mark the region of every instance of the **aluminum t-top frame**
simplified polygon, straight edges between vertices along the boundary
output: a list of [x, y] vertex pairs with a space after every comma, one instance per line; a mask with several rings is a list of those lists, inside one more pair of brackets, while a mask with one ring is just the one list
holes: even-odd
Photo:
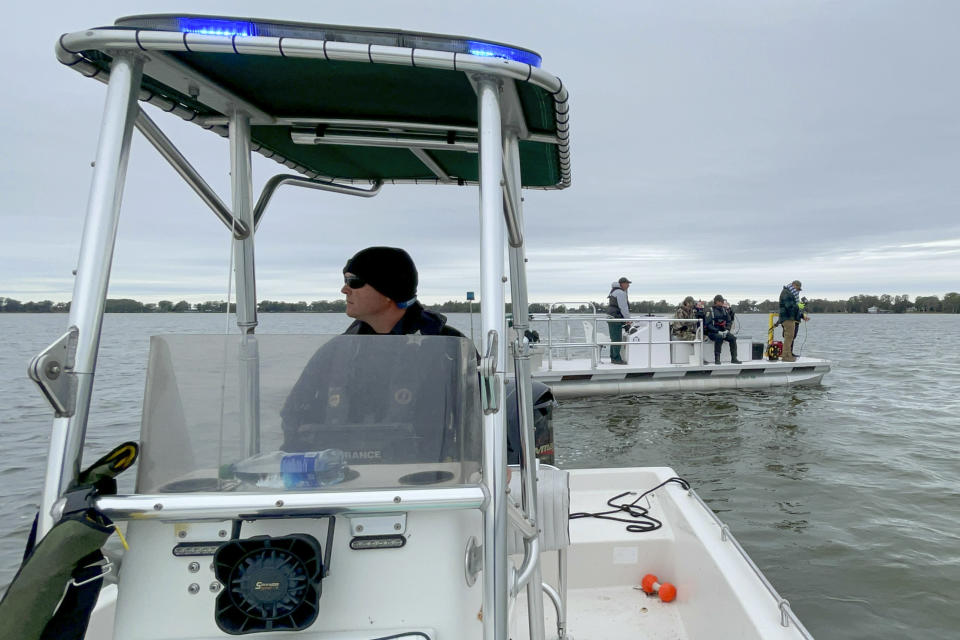
[[[502, 83], [505, 123], [517, 129], [519, 139], [551, 143], [557, 146], [560, 180], [553, 186], [532, 188], [564, 188], [570, 185], [569, 113], [568, 94], [560, 79], [539, 68], [539, 57], [525, 50], [519, 50], [530, 63], [497, 57], [497, 47], [510, 50], [504, 44], [463, 41], [484, 46], [468, 50], [482, 55], [429, 48], [446, 37], [411, 33], [407, 39], [427, 46], [411, 47], [381, 44], [383, 37], [364, 43], [357, 40], [368, 30], [318, 26], [312, 38], [256, 35], [256, 23], [244, 22], [245, 27], [210, 29], [193, 26], [180, 32], [138, 28], [99, 28], [62, 35], [55, 46], [59, 61], [83, 74], [106, 82], [110, 73], [87, 54], [92, 51], [111, 56], [126, 53], [141, 55], [144, 72], [185, 95], [203, 94], [204, 101], [224, 115], [236, 109], [246, 114], [251, 125], [287, 125], [301, 128], [293, 132], [293, 141], [302, 144], [372, 145], [410, 148], [437, 177], [430, 179], [387, 179], [387, 183], [419, 183], [464, 184], [451, 178], [422, 152], [432, 148], [475, 150], [478, 132], [474, 127], [434, 126], [420, 122], [284, 116], [269, 113], [179, 61], [171, 53], [213, 53], [378, 64], [475, 73], [532, 84], [553, 96], [555, 136], [527, 131], [521, 106], [512, 83]], [[227, 137], [229, 116], [204, 114], [186, 103], [140, 88], [137, 98]], [[351, 182], [358, 181], [340, 176], [322, 175], [254, 142], [251, 149], [311, 178]], [[151, 20], [184, 20], [169, 16], [148, 16], [117, 21], [123, 25], [151, 24]], [[452, 144], [438, 135], [458, 131], [466, 139]], [[235, 19], [205, 18], [209, 21], [237, 24]], [[352, 39], [335, 29], [352, 29]], [[319, 124], [325, 133], [319, 138], [313, 132]], [[317, 39], [316, 34], [328, 36], [330, 40]]]
[[[536, 470], [528, 345], [524, 337], [528, 319], [521, 190], [520, 140], [527, 134], [513, 81], [532, 82], [554, 95], [563, 179], [559, 187], [569, 184], [567, 93], [559, 79], [528, 63], [460, 53], [369, 44], [258, 36], [244, 37], [135, 30], [94, 29], [62, 36], [57, 45], [58, 58], [79, 71], [106, 81], [108, 86], [69, 318], [70, 329], [62, 364], [51, 361], [57, 350], [45, 352], [42, 369], [71, 377], [72, 393], [54, 421], [39, 522], [40, 536], [51, 530], [56, 505], [78, 476], [90, 404], [103, 315], [133, 129], [136, 125], [232, 230], [236, 263], [237, 323], [255, 355], [256, 306], [254, 252], [256, 217], [252, 194], [251, 155], [251, 123], [272, 117], [220, 87], [204, 86], [222, 97], [226, 125], [202, 123], [230, 138], [231, 208], [227, 208], [138, 106], [138, 100], [152, 103], [191, 121], [197, 118], [196, 112], [141, 90], [144, 65], [172, 66], [164, 51], [203, 51], [245, 55], [299, 57], [445, 69], [466, 74], [477, 94], [481, 254], [482, 333], [493, 350], [484, 359], [488, 369], [484, 385], [493, 393], [484, 416], [483, 484], [476, 505], [483, 511], [483, 623], [485, 640], [505, 640], [508, 636], [508, 595], [526, 587], [531, 638], [544, 638], [536, 496]], [[521, 459], [521, 520], [525, 519], [525, 557], [518, 571], [510, 570], [507, 559], [508, 501], [506, 475], [506, 424], [498, 399], [503, 397], [507, 342], [515, 365], [523, 455]], [[210, 493], [180, 497], [186, 514], [218, 497]], [[111, 56], [108, 72], [86, 60], [82, 51], [101, 51]], [[505, 316], [505, 285], [509, 281], [515, 324], [508, 338]], [[478, 495], [452, 497], [451, 508], [469, 507]], [[346, 493], [334, 500], [348, 509], [355, 499]], [[269, 182], [264, 193], [272, 192], [286, 177]], [[509, 274], [504, 273], [505, 250], [509, 251]], [[243, 409], [254, 416], [259, 412], [255, 404]], [[189, 75], [183, 82], [206, 81]]]

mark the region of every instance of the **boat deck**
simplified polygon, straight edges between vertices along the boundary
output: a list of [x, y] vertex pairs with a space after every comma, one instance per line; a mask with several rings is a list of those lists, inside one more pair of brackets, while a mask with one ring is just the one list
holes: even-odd
[[[696, 637], [739, 638], [746, 640], [796, 640], [804, 636], [796, 626], [782, 626], [776, 597], [763, 586], [747, 558], [740, 555], [728, 534], [724, 534], [705, 506], [678, 485], [671, 483], [657, 489], [636, 504], [662, 523], [659, 528], [644, 532], [627, 532], [626, 523], [597, 518], [582, 518], [569, 521], [570, 545], [567, 551], [567, 635], [578, 640], [632, 638], [643, 640], [683, 640]], [[607, 501], [625, 490], [634, 492], [615, 501], [626, 503], [675, 475], [671, 468], [652, 467], [628, 469], [583, 469], [570, 471], [570, 513], [611, 511]], [[666, 603], [639, 590], [639, 583], [648, 572], [678, 587], [676, 600]], [[510, 636], [516, 640], [527, 638], [525, 593], [518, 597]], [[542, 555], [542, 578], [548, 584], [557, 585], [558, 552], [546, 551]], [[544, 599], [546, 638], [557, 638], [556, 614], [548, 597]]]
[[[639, 534], [628, 532], [624, 523], [594, 518], [582, 518], [569, 521], [571, 546], [568, 552], [568, 597], [567, 630], [569, 635], [578, 640], [590, 639], [635, 638], [642, 640], [684, 640], [689, 637], [682, 618], [684, 594], [675, 602], [665, 603], [655, 596], [649, 596], [638, 588], [641, 578], [647, 572], [663, 572], [663, 559], [670, 557], [677, 540], [670, 519], [659, 504], [658, 495], [667, 491], [662, 487], [638, 503], [663, 524], [659, 529]], [[674, 474], [668, 468], [650, 468], [617, 473], [607, 473], [582, 470], [571, 472], [570, 513], [610, 511], [607, 500], [622, 491], [631, 490], [639, 494]], [[544, 579], [552, 584], [557, 582], [556, 553], [543, 554], [542, 567]], [[548, 598], [544, 602], [546, 638], [556, 638], [556, 614]], [[517, 603], [519, 619], [526, 621], [526, 601], [521, 595]], [[516, 640], [529, 637], [527, 628], [516, 628], [511, 636]], [[634, 499], [634, 494], [620, 500], [628, 502]]]
[[[685, 640], [689, 638], [677, 609], [672, 603], [664, 603], [655, 597], [648, 596], [640, 590], [629, 586], [576, 589], [569, 589], [568, 634], [577, 640], [606, 640], [630, 637], [639, 640]], [[545, 608], [547, 638], [557, 638], [553, 609], [547, 604]], [[512, 636], [519, 640], [520, 634]]]

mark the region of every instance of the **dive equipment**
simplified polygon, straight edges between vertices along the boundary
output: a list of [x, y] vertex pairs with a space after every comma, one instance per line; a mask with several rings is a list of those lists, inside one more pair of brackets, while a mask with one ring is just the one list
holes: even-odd
[[768, 360], [775, 361], [779, 359], [782, 355], [783, 349], [783, 341], [774, 341], [774, 328], [780, 324], [780, 322], [774, 323], [774, 317], [776, 314], [770, 312], [768, 319], [768, 336], [766, 353]]

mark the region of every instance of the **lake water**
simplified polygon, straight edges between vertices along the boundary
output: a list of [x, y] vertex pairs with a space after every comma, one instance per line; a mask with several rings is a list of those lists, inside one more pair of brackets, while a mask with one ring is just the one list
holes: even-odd
[[[831, 359], [834, 367], [820, 386], [745, 392], [722, 392], [565, 401], [555, 412], [558, 463], [564, 467], [668, 465], [685, 477], [729, 526], [751, 556], [817, 638], [896, 638], [957, 639], [960, 633], [960, 449], [959, 315], [824, 315], [807, 322], [798, 339], [803, 354]], [[42, 485], [52, 412], [25, 373], [27, 362], [66, 329], [67, 315], [0, 314], [0, 484], [0, 585], [5, 585], [16, 571]], [[88, 462], [123, 440], [137, 438], [149, 335], [160, 333], [215, 333], [224, 331], [225, 317], [205, 314], [108, 314], [105, 321], [85, 458]], [[349, 323], [344, 316], [319, 314], [262, 314], [260, 333], [337, 333]], [[766, 316], [740, 316], [740, 335], [765, 336]], [[451, 314], [450, 323], [469, 334], [469, 315]], [[121, 490], [131, 490], [133, 473], [121, 481]]]

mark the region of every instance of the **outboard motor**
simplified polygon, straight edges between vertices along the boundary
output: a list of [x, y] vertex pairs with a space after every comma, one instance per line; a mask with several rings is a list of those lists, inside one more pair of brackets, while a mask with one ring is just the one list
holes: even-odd
[[[534, 429], [537, 459], [546, 464], [554, 464], [554, 434], [552, 422], [552, 410], [557, 404], [550, 389], [544, 384], [534, 380], [532, 385]], [[519, 464], [521, 448], [520, 427], [516, 396], [516, 379], [508, 379], [505, 384], [505, 397], [504, 406], [507, 412], [507, 430], [508, 450], [507, 454], [508, 464], [514, 465]]]

